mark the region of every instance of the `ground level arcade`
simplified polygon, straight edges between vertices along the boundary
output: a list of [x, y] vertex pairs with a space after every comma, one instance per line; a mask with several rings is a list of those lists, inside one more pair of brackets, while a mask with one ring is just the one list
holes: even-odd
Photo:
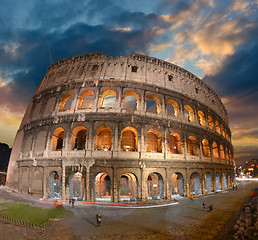
[[96, 163], [89, 165], [78, 164], [74, 165], [62, 165], [62, 163], [46, 167], [42, 166], [19, 166], [19, 191], [39, 195], [46, 198], [54, 198], [71, 199], [102, 202], [149, 201], [154, 200], [171, 199], [180, 197], [189, 197], [209, 194], [229, 189], [235, 184], [235, 177], [233, 167], [218, 164], [214, 165], [207, 165], [198, 164], [198, 166], [187, 167], [175, 166], [165, 166], [153, 167], [155, 164], [150, 167], [146, 166], [143, 162], [138, 162], [139, 167], [132, 167], [134, 163], [129, 167], [121, 163], [117, 166], [111, 162], [109, 166], [104, 160], [101, 164]]

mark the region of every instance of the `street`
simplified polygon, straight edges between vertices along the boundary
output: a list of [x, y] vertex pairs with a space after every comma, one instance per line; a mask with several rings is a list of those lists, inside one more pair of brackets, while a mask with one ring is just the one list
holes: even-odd
[[[231, 190], [210, 195], [197, 198], [179, 200], [178, 203], [165, 201], [166, 206], [162, 203], [151, 205], [143, 205], [139, 207], [130, 207], [89, 204], [83, 204], [75, 203], [74, 208], [68, 208], [74, 213], [57, 222], [44, 230], [36, 230], [12, 225], [0, 221], [0, 230], [2, 239], [17, 239], [17, 233], [20, 239], [227, 239], [225, 237], [234, 225], [234, 220], [245, 202], [248, 198], [251, 191], [258, 187], [258, 181], [254, 182], [241, 182], [237, 190]], [[8, 194], [2, 190], [0, 192], [0, 201], [24, 201], [24, 199]], [[96, 228], [96, 214], [101, 212], [102, 218], [101, 228]], [[202, 204], [204, 200], [208, 206], [213, 203], [213, 212], [204, 211]], [[26, 204], [43, 204], [38, 201], [32, 200], [26, 200]]]

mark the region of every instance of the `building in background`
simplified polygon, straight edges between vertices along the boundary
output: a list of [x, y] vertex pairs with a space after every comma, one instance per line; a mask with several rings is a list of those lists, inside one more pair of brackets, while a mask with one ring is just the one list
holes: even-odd
[[47, 198], [56, 198], [108, 202], [131, 201], [142, 201], [175, 198], [179, 196], [188, 197], [208, 194], [230, 188], [235, 182], [233, 151], [227, 113], [225, 107], [216, 93], [201, 80], [183, 68], [162, 60], [138, 54], [131, 54], [130, 56], [108, 57], [103, 53], [91, 53], [61, 60], [51, 65], [29, 104], [16, 137], [8, 169], [7, 182], [8, 186], [19, 191], [38, 195]]

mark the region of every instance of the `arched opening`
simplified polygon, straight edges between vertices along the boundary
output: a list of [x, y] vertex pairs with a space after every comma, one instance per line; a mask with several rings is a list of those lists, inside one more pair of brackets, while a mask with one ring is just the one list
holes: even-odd
[[228, 174], [228, 186], [231, 187], [231, 183], [230, 174]]
[[156, 114], [160, 114], [161, 108], [160, 99], [158, 97], [151, 95], [149, 95], [146, 99], [146, 112], [154, 113]]
[[201, 195], [201, 186], [200, 175], [196, 172], [192, 173], [192, 174], [190, 178], [190, 186], [191, 196], [200, 195]]
[[177, 133], [171, 133], [169, 137], [169, 141], [170, 153], [175, 154], [181, 154], [182, 152], [182, 143], [181, 136]]
[[69, 180], [69, 198], [71, 199], [80, 200], [84, 200], [84, 179], [81, 173], [79, 172], [73, 173], [75, 174], [70, 175]]
[[71, 93], [67, 93], [64, 95], [63, 96], [60, 103], [59, 110], [60, 111], [70, 111], [71, 105], [73, 100], [73, 96], [75, 96]]
[[162, 176], [158, 173], [152, 173], [148, 176], [147, 180], [148, 194], [148, 200], [156, 200], [163, 199], [164, 197], [164, 193], [163, 180]]
[[80, 97], [78, 105], [78, 109], [91, 109], [94, 104], [94, 92], [90, 90], [86, 90], [88, 91], [83, 92]]
[[224, 190], [228, 188], [227, 185], [227, 180], [226, 173], [224, 172], [222, 173], [223, 181], [223, 186]]
[[108, 90], [104, 91], [101, 97], [100, 104], [100, 108], [108, 109], [115, 108], [116, 98], [116, 92], [113, 90]]
[[191, 106], [187, 105], [185, 105], [184, 108], [184, 116], [186, 120], [186, 121], [191, 122], [195, 121], [194, 120], [194, 112]]
[[123, 109], [130, 110], [138, 110], [139, 104], [139, 98], [138, 94], [134, 93], [136, 92], [129, 91], [127, 92], [126, 92], [123, 102]]
[[137, 179], [135, 175], [131, 173], [126, 173], [122, 175], [120, 179], [120, 201], [137, 201], [138, 199], [138, 183]]
[[111, 150], [112, 138], [112, 132], [110, 128], [106, 126], [102, 126], [97, 130], [95, 144], [95, 149], [98, 150], [110, 151]]
[[166, 108], [168, 117], [169, 116], [178, 117], [179, 112], [179, 108], [178, 103], [173, 100], [168, 100], [167, 103]]
[[210, 148], [209, 141], [207, 139], [203, 139], [202, 142], [202, 147], [203, 155], [206, 157], [210, 157]]
[[212, 117], [210, 116], [208, 116], [208, 125], [210, 129], [211, 130], [212, 130], [214, 126], [214, 122]]
[[225, 132], [224, 127], [225, 126], [221, 125], [221, 133], [225, 138]]
[[154, 129], [152, 129], [148, 131], [147, 136], [147, 152], [156, 152], [161, 153], [162, 151], [162, 138], [161, 134], [158, 130]]
[[220, 125], [217, 119], [215, 122], [216, 127], [216, 131], [219, 135], [221, 132]]
[[37, 195], [41, 197], [42, 197], [43, 189], [43, 176], [42, 172], [38, 171], [35, 171], [33, 175], [32, 183], [31, 184], [31, 188], [32, 188], [31, 190], [32, 194]]
[[85, 149], [86, 137], [86, 128], [82, 126], [79, 126], [75, 128], [74, 129], [71, 136], [71, 146], [73, 150], [83, 150]]
[[217, 191], [221, 190], [221, 183], [220, 178], [220, 174], [217, 172], [215, 175], [216, 188], [216, 192]]
[[61, 192], [60, 181], [60, 177], [56, 171], [54, 171], [50, 173], [49, 178], [49, 198], [52, 199], [61, 199]]
[[196, 138], [197, 137], [191, 136], [189, 136], [188, 139], [188, 153], [191, 155], [198, 155], [198, 142]]
[[138, 135], [136, 129], [135, 129], [132, 127], [127, 127], [123, 129], [121, 133], [121, 147], [122, 151], [137, 151], [138, 149]]
[[203, 112], [199, 110], [197, 114], [198, 115], [198, 119], [199, 123], [201, 126], [205, 126], [206, 124], [205, 116]]
[[172, 192], [171, 198], [173, 199], [177, 199], [179, 197], [184, 197], [184, 179], [182, 174], [180, 173], [173, 173], [171, 178]]
[[218, 147], [216, 142], [213, 142], [212, 146], [213, 150], [213, 157], [218, 159], [219, 157], [219, 152]]
[[52, 135], [51, 146], [51, 150], [56, 151], [61, 151], [63, 149], [64, 137], [64, 129], [60, 127], [56, 129], [55, 129]]
[[205, 188], [206, 194], [213, 192], [213, 187], [212, 176], [210, 172], [207, 172], [205, 175]]
[[220, 155], [221, 159], [225, 159], [225, 154], [223, 145], [220, 145]]
[[109, 175], [107, 173], [101, 172], [96, 175], [94, 182], [94, 201], [99, 202], [111, 202], [111, 179]]

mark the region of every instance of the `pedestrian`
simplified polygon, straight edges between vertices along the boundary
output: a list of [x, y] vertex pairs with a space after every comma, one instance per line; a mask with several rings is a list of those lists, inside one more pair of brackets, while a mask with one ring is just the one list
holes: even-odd
[[101, 220], [101, 215], [99, 212], [96, 216], [97, 224], [97, 228], [100, 228]]
[[207, 211], [211, 212], [213, 209], [213, 205], [211, 205], [213, 204], [209, 205], [209, 210]]
[[72, 209], [74, 207], [75, 199], [72, 199]]
[[203, 205], [203, 209], [206, 210], [206, 202], [204, 200]]

